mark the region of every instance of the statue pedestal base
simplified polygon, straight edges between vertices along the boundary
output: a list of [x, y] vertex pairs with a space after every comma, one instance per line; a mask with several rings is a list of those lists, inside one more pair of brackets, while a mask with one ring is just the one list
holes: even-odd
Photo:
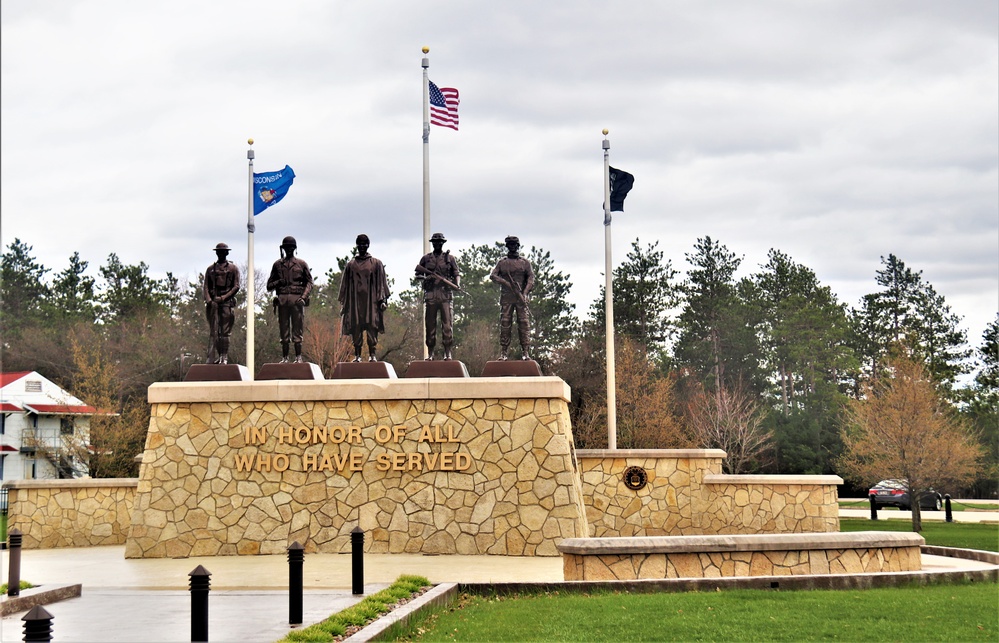
[[392, 365], [386, 362], [339, 362], [335, 367], [331, 379], [396, 379], [397, 376]]
[[[528, 556], [560, 556], [556, 544], [565, 538], [585, 538], [590, 532], [575, 458], [568, 407], [570, 388], [557, 377], [532, 378], [420, 378], [263, 382], [153, 384], [149, 389], [150, 422], [132, 508], [125, 552], [126, 558], [153, 558], [285, 554], [290, 541], [299, 541], [310, 554], [348, 552], [355, 527], [365, 531], [364, 551], [375, 553]], [[341, 363], [343, 372], [387, 366], [379, 362]], [[609, 487], [617, 489], [617, 472]]]
[[257, 380], [324, 380], [320, 367], [314, 363], [271, 363], [263, 365], [257, 375]]
[[246, 366], [237, 364], [193, 364], [185, 376], [184, 381], [250, 381], [251, 379], [249, 371]]
[[411, 362], [406, 371], [405, 377], [412, 378], [451, 377], [468, 378], [469, 374], [464, 363], [454, 360], [420, 360]]
[[540, 368], [537, 362], [533, 360], [494, 360], [487, 362], [482, 373], [482, 377], [526, 376], [529, 377], [542, 375]]

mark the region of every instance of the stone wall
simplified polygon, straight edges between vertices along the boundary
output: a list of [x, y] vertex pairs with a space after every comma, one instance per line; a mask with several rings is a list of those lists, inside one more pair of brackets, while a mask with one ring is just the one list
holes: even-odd
[[[591, 536], [598, 537], [629, 536], [662, 536], [700, 533], [700, 517], [696, 515], [694, 498], [703, 496], [702, 481], [705, 475], [720, 472], [725, 453], [721, 450], [635, 450], [620, 449], [616, 450], [577, 450], [576, 454], [581, 478], [583, 494]], [[628, 467], [641, 467], [648, 478], [644, 488], [637, 490], [627, 488], [623, 476]]]
[[926, 542], [918, 534], [907, 532], [853, 532], [855, 533], [660, 537], [567, 539], [558, 545], [563, 554], [564, 577], [566, 581], [578, 580], [595, 581], [678, 578], [713, 578], [739, 576], [769, 576], [919, 571], [921, 567], [920, 547]]
[[[656, 450], [622, 450], [580, 450], [576, 452], [590, 532], [593, 537], [665, 536], [711, 534], [830, 532], [839, 531], [837, 485], [844, 483], [838, 476], [784, 476], [726, 475], [721, 473], [725, 451], [714, 449]], [[644, 471], [646, 482], [642, 489], [631, 489], [625, 483], [624, 474], [632, 466]]]
[[702, 534], [812, 533], [839, 531], [838, 485], [844, 482], [839, 476], [743, 475], [707, 475], [703, 478], [704, 510], [700, 513]]
[[152, 412], [126, 550], [127, 558], [282, 553], [293, 540], [301, 542], [309, 552], [349, 552], [351, 529], [359, 525], [366, 533], [365, 551], [385, 553], [536, 555], [557, 556], [557, 541], [586, 535], [587, 529], [568, 413], [569, 388], [558, 377], [511, 378], [297, 381], [153, 384], [148, 393]]
[[137, 479], [86, 479], [6, 481], [3, 486], [9, 490], [8, 502], [9, 530], [17, 527], [23, 534], [22, 546], [28, 549], [120, 545], [125, 543], [131, 523], [131, 510], [137, 484]]

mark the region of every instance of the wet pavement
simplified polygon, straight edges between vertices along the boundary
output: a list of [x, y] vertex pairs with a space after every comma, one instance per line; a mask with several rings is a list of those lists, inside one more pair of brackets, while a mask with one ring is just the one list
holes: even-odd
[[[208, 557], [177, 559], [124, 559], [124, 546], [22, 551], [21, 577], [40, 587], [82, 583], [82, 596], [45, 606], [53, 616], [53, 640], [61, 642], [147, 642], [190, 641], [191, 598], [188, 574], [200, 564], [211, 573], [209, 601], [209, 640], [214, 641], [277, 641], [289, 632], [288, 566], [287, 555]], [[560, 557], [364, 555], [364, 588], [366, 595], [384, 589], [403, 574], [425, 576], [434, 584], [449, 581], [471, 583], [562, 581], [562, 562]], [[303, 566], [303, 621], [310, 625], [361, 600], [365, 596], [352, 594], [351, 554], [306, 554]], [[0, 619], [0, 641], [22, 641], [24, 611]], [[4, 577], [8, 572], [7, 551], [1, 552], [0, 564]]]

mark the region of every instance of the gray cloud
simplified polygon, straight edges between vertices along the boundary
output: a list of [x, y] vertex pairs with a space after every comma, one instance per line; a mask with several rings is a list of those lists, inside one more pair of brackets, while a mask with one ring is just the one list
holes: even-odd
[[348, 250], [362, 229], [405, 278], [422, 249], [421, 45], [431, 46], [431, 80], [461, 90], [461, 132], [431, 128], [432, 228], [446, 232], [454, 250], [513, 234], [548, 251], [574, 282], [573, 297], [583, 313], [602, 283], [603, 259], [601, 128], [610, 128], [612, 164], [636, 174], [636, 186], [613, 225], [615, 261], [623, 259], [632, 240], [656, 241], [681, 271], [696, 238], [710, 234], [744, 257], [743, 273], [754, 271], [775, 247], [810, 267], [849, 305], [873, 289], [880, 256], [895, 253], [934, 285], [965, 319], [973, 343], [999, 307], [999, 39], [996, 3], [882, 2], [677, 2], [469, 3], [380, 0], [365, 3], [224, 1], [159, 4], [86, 1], [0, 4], [2, 84], [2, 243], [17, 237], [32, 245], [40, 261], [58, 272], [77, 249], [95, 272], [111, 251], [130, 264], [145, 260], [155, 274], [197, 275], [212, 259], [210, 248], [221, 239], [246, 252], [246, 138], [256, 138], [257, 172], [292, 165], [298, 177], [287, 200], [256, 219], [258, 267], [269, 264], [282, 235], [298, 235], [302, 252], [320, 275]]

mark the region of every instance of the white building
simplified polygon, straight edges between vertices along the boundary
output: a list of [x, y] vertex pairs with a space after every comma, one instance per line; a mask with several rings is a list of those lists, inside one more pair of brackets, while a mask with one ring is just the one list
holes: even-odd
[[81, 447], [86, 448], [88, 442], [90, 417], [98, 411], [34, 371], [0, 373], [0, 481], [28, 479], [47, 479], [79, 477], [87, 473], [86, 463], [73, 454]]

